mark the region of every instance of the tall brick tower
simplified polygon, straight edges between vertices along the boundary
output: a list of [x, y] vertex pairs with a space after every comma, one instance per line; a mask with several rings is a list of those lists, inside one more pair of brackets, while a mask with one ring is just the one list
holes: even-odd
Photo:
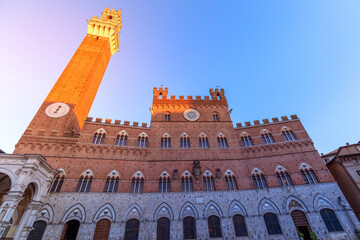
[[119, 34], [122, 24], [121, 11], [110, 10], [109, 8], [105, 8], [100, 18], [94, 16], [88, 23], [88, 29], [87, 34], [65, 69], [43, 103], [25, 132], [22, 138], [31, 135], [70, 137], [76, 136], [79, 132], [88, 114], [110, 59], [113, 54], [118, 51], [119, 41]]

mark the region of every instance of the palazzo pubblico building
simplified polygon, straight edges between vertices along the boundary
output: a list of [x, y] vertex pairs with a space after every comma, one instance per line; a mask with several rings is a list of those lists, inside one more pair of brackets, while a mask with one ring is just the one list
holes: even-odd
[[359, 239], [360, 224], [341, 191], [316, 150], [314, 144], [296, 115], [287, 116], [233, 125], [228, 106], [225, 91], [221, 89], [210, 89], [210, 96], [169, 96], [167, 88], [154, 88], [151, 112], [151, 124], [87, 117], [111, 56], [118, 51], [122, 12], [105, 8], [100, 18], [94, 17], [89, 20], [87, 34], [67, 66], [18, 142], [13, 154], [0, 154], [0, 181], [1, 195], [0, 218], [0, 239], [52, 239], [71, 240], [110, 239], [115, 240], [244, 239]]

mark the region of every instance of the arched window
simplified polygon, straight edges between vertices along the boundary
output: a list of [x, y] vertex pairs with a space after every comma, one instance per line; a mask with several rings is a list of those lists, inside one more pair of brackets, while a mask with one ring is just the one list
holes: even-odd
[[30, 233], [27, 239], [28, 240], [37, 240], [42, 239], [43, 235], [47, 225], [45, 221], [40, 221], [42, 220], [34, 222], [33, 226], [33, 230]]
[[65, 223], [62, 234], [60, 238], [60, 240], [74, 240], [76, 239], [80, 224], [80, 222], [76, 220], [71, 220]]
[[236, 178], [232, 171], [228, 170], [227, 170], [225, 174], [225, 181], [227, 189], [228, 190], [237, 190], [237, 187]]
[[161, 139], [161, 148], [171, 148], [171, 140], [170, 136], [166, 133], [164, 134], [163, 135]]
[[266, 181], [264, 176], [262, 172], [259, 169], [255, 168], [252, 172], [252, 178], [254, 185], [255, 189], [266, 189], [267, 187]]
[[276, 214], [272, 213], [267, 213], [265, 214], [264, 215], [264, 219], [268, 233], [269, 235], [282, 234], [282, 231]]
[[157, 225], [157, 240], [170, 240], [170, 220], [168, 218], [164, 217], [159, 219], [158, 218]]
[[219, 148], [228, 148], [228, 144], [225, 136], [221, 133], [220, 133], [217, 138]]
[[144, 182], [144, 178], [141, 172], [136, 172], [138, 173], [135, 173], [132, 179], [131, 186], [131, 193], [142, 193], [143, 191]]
[[165, 115], [165, 121], [170, 121], [170, 113], [168, 112], [169, 113], [165, 113], [164, 117]]
[[138, 137], [137, 143], [137, 147], [147, 148], [148, 144], [148, 137], [145, 133], [141, 133]]
[[245, 133], [247, 132], [243, 132], [242, 136], [241, 137], [242, 146], [244, 147], [248, 147], [253, 146], [253, 144], [252, 140], [250, 136]]
[[111, 226], [111, 222], [107, 219], [100, 219], [96, 224], [96, 226], [94, 234], [93, 239], [99, 239], [103, 240], [108, 239], [109, 235], [110, 228]]
[[210, 238], [221, 238], [222, 236], [221, 228], [220, 223], [220, 218], [214, 215], [208, 217], [208, 225]]
[[330, 209], [322, 209], [321, 211], [320, 209], [320, 214], [329, 232], [331, 232], [344, 231], [334, 211]]
[[183, 223], [184, 239], [195, 239], [197, 238], [196, 233], [196, 220], [192, 217], [188, 216], [183, 219]]
[[311, 167], [308, 165], [304, 163], [303, 162], [300, 166], [300, 171], [305, 183], [308, 184], [317, 184], [318, 182], [316, 177]]
[[76, 190], [76, 192], [89, 192], [90, 190], [91, 185], [93, 181], [93, 174], [91, 170], [86, 170], [85, 173], [84, 171], [80, 177]]
[[203, 178], [204, 191], [215, 191], [215, 188], [214, 179], [212, 175], [209, 171], [205, 171]]
[[105, 139], [106, 135], [106, 133], [104, 129], [100, 129], [96, 131], [94, 135], [92, 143], [95, 144], [104, 144]]
[[278, 166], [276, 170], [276, 176], [278, 180], [280, 186], [285, 187], [292, 186], [292, 183], [289, 175], [285, 168]]
[[213, 121], [219, 121], [219, 117], [218, 113], [214, 112], [213, 115]]
[[109, 193], [117, 192], [119, 183], [119, 174], [114, 170], [107, 176], [104, 192]]
[[160, 176], [159, 181], [159, 192], [161, 193], [165, 193], [170, 192], [170, 177], [168, 173], [166, 172], [162, 172], [164, 173]]
[[263, 131], [261, 135], [262, 139], [264, 144], [273, 144], [274, 142], [274, 140], [271, 134], [272, 133], [270, 133], [265, 129], [263, 129]]
[[203, 133], [201, 133], [199, 137], [199, 148], [209, 148], [208, 140], [205, 134]]
[[235, 236], [237, 237], [248, 236], [247, 230], [245, 222], [245, 218], [241, 215], [238, 214], [233, 216], [233, 221], [235, 232]]
[[138, 240], [139, 230], [140, 221], [136, 219], [131, 219], [126, 222], [125, 233], [124, 240]]
[[295, 141], [296, 140], [295, 135], [294, 135], [292, 130], [287, 128], [286, 126], [282, 128], [282, 133], [284, 138], [286, 142], [293, 141]]
[[126, 132], [127, 131], [121, 131], [117, 136], [115, 143], [115, 145], [120, 146], [126, 146], [127, 144], [128, 136]]
[[182, 188], [182, 192], [192, 192], [193, 190], [193, 181], [191, 176], [188, 171], [187, 172], [186, 170], [182, 176], [181, 180]]
[[60, 192], [62, 186], [65, 178], [65, 175], [63, 171], [61, 170], [60, 170], [61, 172], [57, 175], [53, 181], [51, 186], [50, 188], [50, 192]]
[[183, 133], [180, 139], [180, 148], [190, 148], [190, 140], [189, 136], [185, 133]]

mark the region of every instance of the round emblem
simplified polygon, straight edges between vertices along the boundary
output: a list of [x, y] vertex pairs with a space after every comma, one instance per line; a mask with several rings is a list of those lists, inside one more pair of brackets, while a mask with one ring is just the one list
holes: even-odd
[[70, 108], [68, 104], [59, 102], [57, 103], [53, 103], [46, 107], [45, 111], [46, 115], [53, 118], [57, 118], [61, 117], [65, 115], [69, 112]]
[[200, 115], [200, 113], [195, 109], [188, 109], [184, 111], [183, 114], [184, 118], [189, 121], [195, 121], [199, 119]]

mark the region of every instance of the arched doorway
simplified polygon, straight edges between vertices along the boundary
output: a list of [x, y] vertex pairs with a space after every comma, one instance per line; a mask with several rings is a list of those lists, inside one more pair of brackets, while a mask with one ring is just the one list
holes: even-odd
[[45, 221], [36, 221], [33, 226], [34, 228], [30, 233], [27, 239], [28, 240], [41, 240], [45, 231], [45, 229], [47, 225]]
[[295, 210], [291, 212], [291, 216], [293, 220], [295, 226], [298, 232], [302, 233], [304, 236], [304, 240], [311, 240], [310, 236], [311, 228], [307, 220], [306, 216], [304, 212], [299, 210]]
[[80, 224], [80, 222], [76, 220], [71, 220], [67, 222], [66, 222], [60, 239], [63, 240], [76, 240], [76, 239], [78, 232]]
[[126, 222], [125, 233], [124, 240], [138, 240], [139, 231], [140, 221], [136, 219], [131, 219]]
[[106, 240], [108, 239], [111, 223], [109, 220], [105, 219], [102, 219], [97, 222], [93, 239], [96, 240]]
[[157, 240], [170, 240], [170, 220], [164, 216], [157, 221]]

